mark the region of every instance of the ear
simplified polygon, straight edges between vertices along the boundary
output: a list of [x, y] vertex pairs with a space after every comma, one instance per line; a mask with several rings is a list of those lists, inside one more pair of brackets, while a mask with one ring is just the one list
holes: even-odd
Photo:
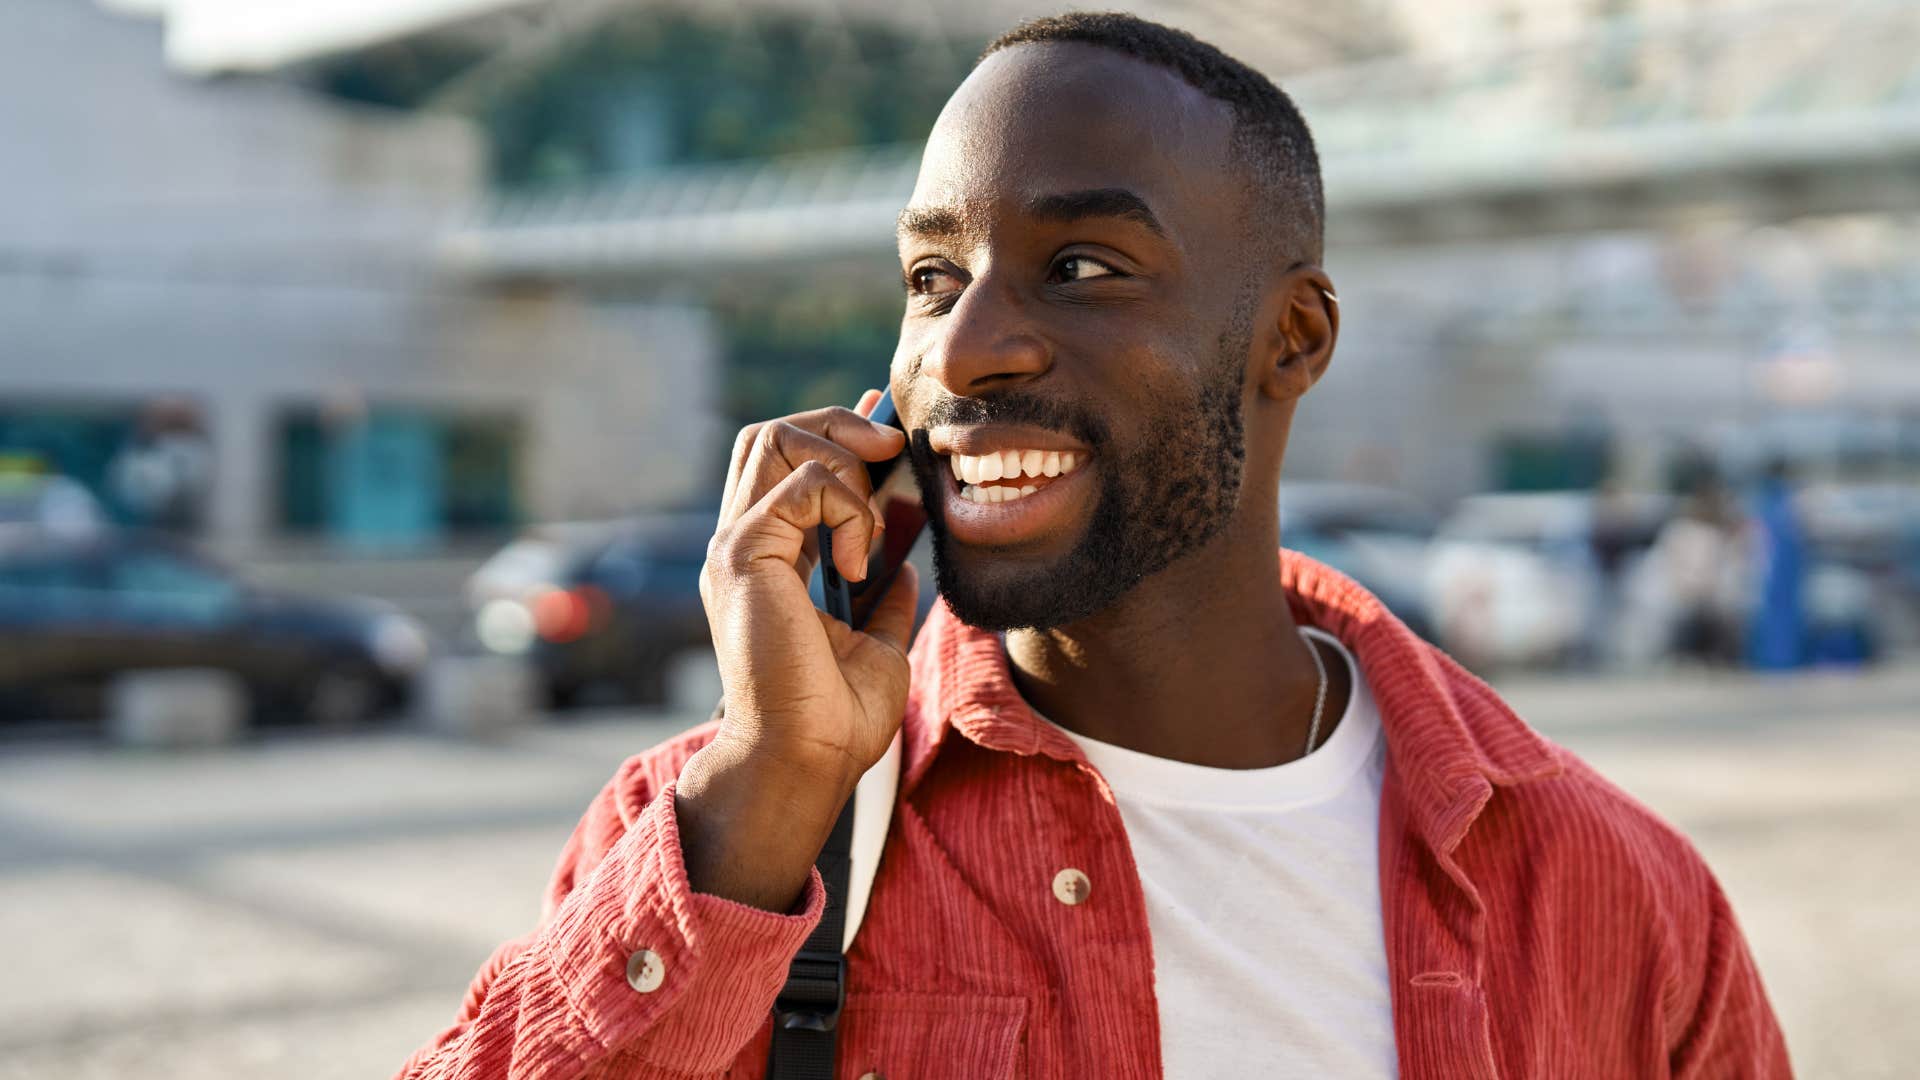
[[1260, 392], [1273, 400], [1294, 400], [1304, 395], [1329, 367], [1338, 333], [1340, 312], [1330, 279], [1318, 265], [1296, 266], [1282, 274], [1269, 294], [1268, 317], [1272, 320], [1267, 329], [1275, 346], [1260, 375]]

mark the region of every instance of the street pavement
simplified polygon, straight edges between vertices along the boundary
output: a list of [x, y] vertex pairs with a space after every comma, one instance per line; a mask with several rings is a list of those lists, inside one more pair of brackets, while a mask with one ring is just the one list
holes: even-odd
[[[174, 753], [123, 751], [73, 737], [0, 743], [0, 925], [7, 927], [7, 978], [0, 980], [0, 1078], [379, 1078], [449, 1021], [470, 976], [497, 942], [531, 928], [553, 859], [580, 811], [624, 757], [699, 719], [701, 715], [605, 713], [547, 723], [492, 743], [458, 742], [414, 732], [271, 735], [226, 750]], [[1501, 683], [1516, 709], [1690, 834], [1719, 874], [1752, 941], [1802, 1077], [1908, 1078], [1920, 1053], [1920, 910], [1911, 899], [1920, 885], [1920, 665], [1871, 672], [1787, 677], [1672, 675], [1627, 681], [1535, 677]]]

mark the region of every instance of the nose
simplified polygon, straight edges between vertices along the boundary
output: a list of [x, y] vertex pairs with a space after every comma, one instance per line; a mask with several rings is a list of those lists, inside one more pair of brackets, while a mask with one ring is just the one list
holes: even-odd
[[923, 359], [922, 372], [941, 383], [950, 394], [966, 398], [1033, 380], [1050, 369], [1053, 362], [1052, 348], [1034, 325], [1020, 298], [983, 276], [971, 282], [950, 311], [937, 322]]

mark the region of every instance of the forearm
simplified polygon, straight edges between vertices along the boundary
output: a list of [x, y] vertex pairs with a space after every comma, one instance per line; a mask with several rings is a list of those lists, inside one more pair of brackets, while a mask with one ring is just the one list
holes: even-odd
[[720, 738], [689, 759], [677, 783], [678, 825], [687, 874], [692, 890], [773, 912], [791, 911], [857, 779], [850, 764], [825, 754], [811, 757], [736, 745]]

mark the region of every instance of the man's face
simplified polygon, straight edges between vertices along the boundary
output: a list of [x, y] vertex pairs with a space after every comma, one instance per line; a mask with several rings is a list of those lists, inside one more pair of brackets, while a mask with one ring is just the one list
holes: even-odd
[[930, 137], [913, 198], [901, 218], [900, 255], [908, 296], [891, 382], [929, 513], [939, 587], [957, 617], [985, 628], [1053, 627], [1092, 615], [1219, 532], [1236, 509], [1245, 461], [1244, 402], [1259, 280], [1251, 280], [1240, 233], [1246, 181], [1230, 157], [1231, 111], [1165, 71], [1106, 50], [1079, 44], [1028, 44], [989, 56], [950, 100]]

